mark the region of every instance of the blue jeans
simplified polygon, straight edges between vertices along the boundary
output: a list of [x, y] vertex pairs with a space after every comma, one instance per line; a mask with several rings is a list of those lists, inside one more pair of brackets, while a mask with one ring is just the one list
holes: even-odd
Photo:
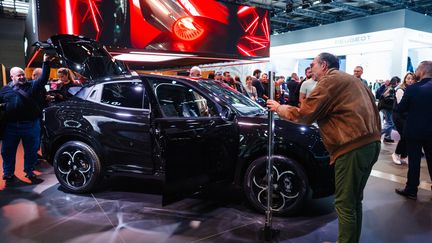
[[383, 112], [384, 118], [384, 126], [381, 131], [381, 134], [384, 134], [384, 137], [390, 139], [391, 139], [391, 132], [394, 128], [394, 125], [392, 115], [392, 110], [382, 109], [381, 111]]
[[11, 122], [7, 123], [4, 133], [2, 144], [1, 153], [3, 160], [3, 173], [8, 176], [13, 175], [15, 171], [16, 157], [17, 149], [20, 141], [22, 140], [22, 144], [24, 149], [24, 172], [28, 174], [32, 174], [33, 168], [37, 161], [37, 152], [39, 148], [40, 142], [40, 122], [38, 118], [34, 121], [25, 121]]

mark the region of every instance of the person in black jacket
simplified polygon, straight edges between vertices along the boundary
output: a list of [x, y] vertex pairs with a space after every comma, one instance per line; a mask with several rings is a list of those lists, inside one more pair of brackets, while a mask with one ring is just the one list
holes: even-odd
[[257, 69], [253, 71], [252, 81], [252, 85], [256, 88], [257, 94], [257, 100], [258, 98], [266, 100], [267, 98], [264, 88], [262, 84], [259, 79], [259, 78], [261, 74], [262, 73], [260, 69]]
[[390, 84], [390, 80], [386, 80], [375, 92], [375, 97], [378, 101], [380, 99], [386, 89]]
[[16, 154], [18, 145], [21, 140], [24, 148], [24, 171], [27, 177], [31, 180], [37, 179], [32, 169], [37, 161], [37, 152], [39, 148], [40, 140], [40, 123], [41, 109], [39, 106], [41, 103], [40, 99], [46, 98], [41, 96], [41, 91], [47, 83], [50, 71], [49, 60], [53, 58], [48, 55], [44, 55], [43, 63], [42, 74], [37, 80], [29, 81], [25, 78], [24, 70], [18, 67], [13, 67], [10, 71], [11, 82], [0, 91], [0, 103], [5, 112], [6, 126], [4, 131], [1, 152], [3, 160], [3, 180], [11, 180], [14, 178]]
[[408, 171], [407, 180], [405, 188], [395, 189], [395, 192], [410, 199], [417, 199], [417, 194], [420, 176], [420, 165], [423, 148], [427, 163], [430, 176], [432, 180], [432, 108], [432, 61], [422, 61], [419, 65], [415, 73], [416, 79], [420, 81], [407, 87], [407, 88], [400, 102], [397, 107], [398, 112], [402, 113], [407, 112], [407, 116], [406, 125], [404, 131], [404, 135], [407, 141], [408, 159]]
[[287, 87], [289, 91], [288, 104], [292, 106], [298, 106], [299, 102], [299, 93], [297, 93], [298, 86], [300, 85], [300, 81], [298, 77], [297, 73], [292, 73], [291, 78], [287, 83]]
[[384, 120], [385, 122], [382, 129], [381, 134], [384, 134], [384, 139], [382, 140], [386, 143], [394, 143], [394, 141], [391, 137], [391, 133], [394, 128], [395, 128], [392, 116], [394, 104], [396, 99], [395, 93], [396, 93], [395, 89], [396, 87], [400, 82], [400, 78], [396, 76], [395, 76], [393, 77], [392, 77], [388, 85], [383, 93], [379, 99], [380, 99], [378, 106], [379, 110], [383, 113]]

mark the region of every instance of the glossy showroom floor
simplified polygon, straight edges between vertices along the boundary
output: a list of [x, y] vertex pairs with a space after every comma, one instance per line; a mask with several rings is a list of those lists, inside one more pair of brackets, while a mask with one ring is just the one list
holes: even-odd
[[[264, 222], [264, 216], [253, 211], [246, 205], [238, 192], [227, 190], [220, 190], [197, 197], [183, 200], [167, 207], [160, 207], [161, 196], [157, 194], [159, 188], [157, 184], [135, 179], [113, 178], [101, 192], [84, 195], [65, 194], [59, 187], [50, 165], [42, 163], [39, 168], [43, 182], [36, 185], [29, 184], [22, 174], [18, 174], [19, 180], [9, 185], [0, 180], [0, 243], [37, 242], [103, 243], [156, 242], [260, 242], [258, 233]], [[422, 163], [422, 184], [417, 201], [409, 200], [395, 194], [393, 189], [404, 185], [407, 165], [393, 165], [390, 156], [396, 145], [383, 145], [382, 153], [365, 190], [362, 242], [417, 242], [431, 242], [432, 236], [432, 192], [425, 162]], [[306, 210], [298, 216], [289, 218], [274, 218], [273, 226], [281, 231], [277, 242], [321, 242], [325, 240], [335, 241], [337, 237], [337, 218], [332, 205], [333, 197], [310, 201]], [[22, 170], [22, 150], [20, 150], [17, 172]]]

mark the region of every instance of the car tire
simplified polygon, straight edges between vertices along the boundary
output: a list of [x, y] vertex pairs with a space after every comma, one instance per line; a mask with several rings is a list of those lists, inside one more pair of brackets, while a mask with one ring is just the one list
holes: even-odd
[[[308, 196], [309, 188], [309, 182], [302, 166], [294, 160], [280, 156], [274, 156], [273, 163], [273, 173], [272, 178], [273, 182], [272, 203], [273, 214], [278, 215], [293, 215], [299, 212], [299, 211], [304, 204], [303, 203]], [[248, 202], [257, 210], [261, 212], [265, 212], [267, 207], [267, 184], [266, 175], [267, 161], [266, 157], [261, 157], [252, 162], [248, 167], [245, 173], [243, 187]]]
[[101, 179], [101, 164], [98, 156], [92, 147], [85, 143], [80, 141], [70, 141], [63, 144], [55, 153], [53, 161], [54, 172], [60, 184], [66, 191], [74, 193], [85, 193], [94, 190]]

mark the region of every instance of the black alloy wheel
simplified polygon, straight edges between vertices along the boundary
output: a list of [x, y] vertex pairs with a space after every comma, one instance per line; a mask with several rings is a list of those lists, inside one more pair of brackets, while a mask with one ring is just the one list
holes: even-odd
[[63, 188], [70, 192], [77, 193], [84, 193], [93, 190], [97, 185], [101, 178], [101, 164], [99, 158], [94, 150], [88, 145], [80, 141], [69, 141], [64, 144], [56, 151], [53, 162], [54, 171], [57, 178]]
[[[272, 181], [272, 210], [275, 215], [292, 215], [297, 213], [301, 208], [308, 194], [309, 188], [309, 182], [302, 166], [297, 162], [288, 158], [280, 156], [274, 156], [273, 160]], [[243, 188], [247, 199], [252, 206], [260, 212], [264, 212], [267, 207], [267, 177], [266, 173], [267, 167], [267, 161], [266, 157], [261, 157], [251, 163], [247, 169], [244, 178]]]

